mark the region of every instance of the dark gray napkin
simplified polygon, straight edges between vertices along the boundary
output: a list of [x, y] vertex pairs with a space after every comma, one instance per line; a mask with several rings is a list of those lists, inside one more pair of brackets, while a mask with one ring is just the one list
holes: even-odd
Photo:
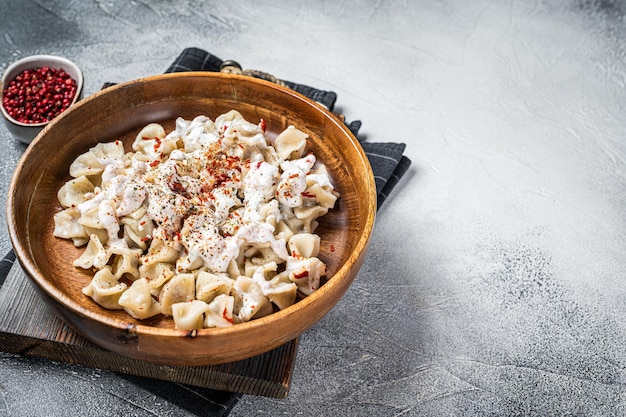
[[16, 256], [13, 250], [10, 250], [4, 257], [0, 262], [0, 287], [1, 287], [14, 263], [16, 258]]

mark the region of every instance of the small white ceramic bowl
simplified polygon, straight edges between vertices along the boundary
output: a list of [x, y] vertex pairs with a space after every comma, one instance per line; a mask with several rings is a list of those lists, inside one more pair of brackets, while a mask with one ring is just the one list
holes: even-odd
[[[56, 69], [62, 69], [70, 75], [76, 82], [76, 93], [70, 105], [70, 108], [81, 97], [84, 79], [82, 72], [76, 64], [66, 58], [50, 55], [33, 55], [21, 59], [8, 66], [2, 77], [2, 86], [0, 93], [2, 96], [5, 89], [19, 74], [28, 69], [34, 69], [46, 66]], [[29, 144], [50, 121], [30, 124], [19, 122], [9, 115], [1, 101], [0, 102], [0, 108], [8, 130], [20, 141], [24, 143]]]

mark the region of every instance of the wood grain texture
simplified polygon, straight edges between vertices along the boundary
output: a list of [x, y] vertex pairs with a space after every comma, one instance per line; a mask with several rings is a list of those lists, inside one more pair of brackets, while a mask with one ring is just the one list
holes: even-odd
[[[243, 76], [205, 73], [180, 73], [155, 76], [110, 87], [80, 102], [44, 129], [27, 150], [16, 170], [8, 195], [7, 214], [11, 239], [19, 261], [42, 298], [62, 319], [87, 339], [107, 349], [139, 360], [168, 365], [188, 366], [211, 365], [241, 360], [269, 351], [294, 339], [313, 325], [337, 303], [351, 284], [363, 261], [373, 226], [376, 209], [376, 198], [373, 174], [363, 150], [343, 122], [319, 105], [299, 94], [271, 83]], [[142, 321], [136, 321], [123, 311], [106, 310], [81, 293], [90, 280], [91, 273], [74, 267], [72, 263], [82, 253], [70, 241], [54, 238], [53, 214], [60, 210], [56, 195], [59, 188], [70, 178], [68, 172], [71, 161], [97, 143], [122, 140], [127, 150], [141, 128], [151, 122], [160, 122], [169, 132], [178, 117], [192, 118], [200, 114], [213, 118], [235, 108], [249, 121], [265, 120], [269, 137], [275, 136], [292, 124], [309, 135], [308, 148], [326, 165], [341, 196], [334, 209], [322, 218], [316, 233], [322, 237], [319, 258], [326, 263], [328, 280], [316, 292], [285, 309], [268, 316], [227, 328], [204, 329], [192, 332], [173, 329], [173, 320], [162, 316]]]
[[35, 292], [20, 266], [16, 263], [12, 268], [4, 283], [0, 288], [0, 350], [6, 352], [44, 358], [127, 374], [186, 384], [219, 390], [277, 398], [284, 398], [288, 395], [298, 343], [296, 339], [266, 353], [241, 361], [217, 365], [192, 367], [161, 365], [139, 361], [107, 350], [84, 339], [57, 317]]

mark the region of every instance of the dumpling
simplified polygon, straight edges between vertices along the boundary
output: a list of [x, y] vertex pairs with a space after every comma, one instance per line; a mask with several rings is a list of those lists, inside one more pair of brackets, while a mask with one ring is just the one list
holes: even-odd
[[112, 271], [116, 279], [120, 279], [122, 276], [127, 275], [133, 280], [139, 278], [139, 272], [138, 268], [139, 264], [139, 260], [142, 253], [141, 249], [132, 249], [115, 247], [112, 251], [114, 257], [112, 265]]
[[209, 305], [203, 301], [197, 300], [192, 300], [192, 301], [176, 303], [172, 305], [172, 314], [176, 329], [185, 330], [195, 330], [203, 328], [205, 318], [204, 316], [205, 312], [209, 310]]
[[306, 145], [307, 134], [299, 130], [293, 126], [290, 126], [277, 136], [274, 141], [274, 146], [280, 159], [284, 160], [291, 159], [300, 158], [302, 155]]
[[120, 221], [124, 226], [124, 236], [128, 245], [137, 247], [143, 250], [146, 250], [154, 229], [154, 224], [147, 214], [146, 207], [142, 207], [130, 214], [121, 218]]
[[137, 319], [145, 319], [161, 313], [161, 309], [159, 304], [151, 295], [148, 282], [145, 278], [141, 278], [133, 282], [133, 283], [120, 297], [118, 302], [128, 314]]
[[176, 303], [192, 301], [195, 297], [195, 275], [192, 273], [182, 273], [174, 276], [164, 285], [160, 293], [159, 297], [162, 313], [168, 315], [172, 315], [172, 305]]
[[197, 116], [192, 121], [188, 121], [180, 117], [176, 119], [176, 129], [171, 134], [176, 134], [180, 136], [183, 142], [185, 152], [189, 153], [197, 150], [206, 148], [212, 143], [219, 141], [219, 134], [215, 125], [211, 119], [205, 116]]
[[244, 252], [244, 257], [245, 261], [244, 265], [245, 275], [250, 276], [252, 275], [248, 272], [248, 268], [251, 267], [256, 268], [257, 266], [270, 264], [273, 263], [282, 263], [284, 260], [277, 255], [271, 248], [265, 248], [249, 247]]
[[310, 233], [298, 233], [289, 238], [287, 245], [291, 256], [298, 258], [309, 258], [318, 256], [320, 249], [320, 238], [318, 235]]
[[[315, 200], [316, 203], [323, 207], [328, 208], [333, 208], [338, 197], [338, 194], [331, 189], [324, 188], [318, 183], [310, 184], [303, 194], [305, 196], [312, 196]], [[307, 184], [308, 182], [308, 176], [307, 178]]]
[[284, 219], [281, 219], [277, 224], [275, 228], [275, 232], [274, 232], [277, 239], [282, 239], [286, 241], [287, 241], [291, 238], [290, 237], [294, 235], [294, 232]]
[[257, 207], [259, 203], [270, 201], [274, 196], [277, 190], [276, 185], [279, 179], [279, 171], [278, 167], [264, 161], [260, 161], [252, 163], [243, 180], [245, 201], [249, 208], [256, 216], [252, 216], [247, 209], [244, 218], [252, 218], [258, 221]]
[[179, 250], [171, 242], [156, 238], [154, 238], [151, 243], [147, 254], [142, 257], [142, 264], [162, 263], [170, 263], [174, 264], [178, 258], [179, 254]]
[[224, 274], [216, 274], [204, 271], [200, 271], [196, 279], [196, 291], [195, 295], [196, 299], [209, 303], [218, 296], [222, 294], [230, 294], [234, 284], [234, 280]]
[[204, 324], [204, 327], [210, 328], [215, 327], [227, 327], [232, 326], [235, 322], [233, 314], [234, 302], [234, 297], [226, 294], [219, 295], [209, 303], [209, 308], [206, 312], [206, 316]]
[[67, 239], [72, 239], [75, 246], [81, 246], [88, 242], [89, 236], [82, 225], [78, 221], [80, 214], [76, 208], [71, 207], [54, 214], [54, 223], [55, 225], [53, 234], [56, 237]]
[[242, 118], [239, 118], [232, 121], [224, 133], [224, 135], [227, 140], [226, 144], [229, 145], [228, 140], [233, 140], [234, 138], [237, 145], [244, 148], [243, 156], [247, 158], [254, 158], [254, 153], [259, 152], [268, 146], [263, 131], [259, 125], [250, 122]]
[[240, 227], [235, 237], [240, 247], [250, 246], [260, 248], [271, 248], [280, 259], [286, 260], [289, 256], [286, 247], [286, 242], [282, 239], [276, 239], [273, 233], [274, 229], [272, 226], [266, 223], [259, 223], [253, 222]]
[[77, 157], [70, 166], [70, 175], [75, 178], [82, 176], [91, 176], [101, 174], [104, 170], [105, 166], [115, 160], [121, 161], [124, 156], [124, 149], [121, 140], [108, 143], [100, 143], [93, 147], [87, 152]]
[[[99, 208], [100, 202], [104, 199], [98, 198], [99, 201], [95, 201], [95, 198], [87, 201], [88, 204], [82, 205], [78, 207], [81, 215], [78, 221], [82, 226], [97, 229], [104, 229], [99, 216]], [[98, 204], [91, 204], [92, 201]]]
[[[274, 262], [269, 264], [257, 267], [252, 276], [252, 280], [258, 284], [264, 296], [268, 298], [270, 302], [274, 303], [279, 309], [283, 309], [295, 303], [297, 292], [297, 285], [289, 279], [289, 275], [286, 271], [276, 275], [277, 266]], [[272, 274], [272, 278], [268, 280], [266, 276], [268, 272]]]
[[297, 285], [290, 281], [288, 272], [283, 272], [283, 273], [275, 275], [272, 279], [268, 281], [269, 284], [268, 288], [264, 293], [268, 299], [280, 309], [284, 309], [294, 304], [297, 296]]
[[120, 283], [117, 278], [116, 279], [107, 265], [94, 275], [87, 287], [83, 288], [82, 292], [93, 299], [97, 303], [103, 307], [109, 309], [122, 309], [119, 303], [119, 299], [123, 292], [127, 290], [127, 285], [124, 283]]
[[263, 221], [276, 227], [278, 223], [282, 218], [280, 208], [277, 200], [271, 200], [270, 202], [264, 203], [259, 204], [258, 211], [259, 217], [259, 221]]
[[102, 244], [106, 244], [108, 240], [108, 235], [105, 229], [93, 228], [86, 226], [82, 226], [88, 235], [88, 236], [95, 235], [97, 236]]
[[309, 233], [315, 231], [318, 225], [317, 218], [326, 214], [329, 209], [321, 206], [313, 206], [311, 207], [295, 207], [294, 212], [295, 216], [302, 221], [302, 230]]
[[299, 290], [305, 295], [309, 295], [319, 288], [321, 276], [325, 274], [326, 267], [325, 264], [315, 257], [301, 259], [292, 257], [287, 260], [286, 271], [289, 275], [289, 279], [297, 285]]
[[60, 203], [64, 208], [75, 207], [87, 200], [86, 194], [93, 193], [95, 188], [93, 184], [86, 176], [82, 175], [67, 182], [61, 187], [57, 193], [57, 197]]
[[330, 190], [334, 190], [327, 167], [323, 164], [319, 164], [307, 174], [307, 185], [310, 186], [316, 183], [325, 189]]
[[173, 265], [169, 263], [163, 263], [159, 262], [157, 263], [143, 264], [139, 266], [139, 277], [148, 279], [151, 294], [155, 297], [158, 297], [164, 284], [172, 278], [175, 274], [175, 270]]
[[112, 247], [128, 248], [126, 241], [122, 238], [119, 237], [120, 226], [115, 215], [115, 203], [113, 200], [105, 199], [101, 203], [98, 209], [98, 216], [102, 225], [107, 232], [108, 236], [108, 245]]
[[126, 183], [119, 205], [116, 210], [116, 215], [119, 217], [127, 216], [139, 209], [142, 205], [147, 195], [146, 189], [141, 185], [134, 183]]
[[167, 135], [163, 127], [157, 123], [150, 123], [143, 128], [137, 135], [132, 145], [132, 149], [138, 153], [144, 154], [150, 159], [157, 159], [158, 155], [159, 142]]
[[276, 188], [276, 197], [281, 204], [292, 208], [301, 206], [302, 202], [302, 194], [306, 189], [306, 175], [301, 169], [290, 169], [285, 171], [281, 174], [280, 181]]
[[110, 257], [110, 251], [106, 249], [96, 234], [92, 234], [85, 250], [80, 257], [73, 262], [73, 265], [84, 269], [88, 269], [92, 267], [99, 269], [103, 268], [107, 263]]
[[218, 116], [215, 120], [215, 125], [218, 131], [225, 132], [228, 128], [234, 121], [243, 119], [241, 113], [236, 110], [231, 110]]
[[237, 299], [238, 309], [238, 317], [243, 323], [250, 320], [267, 306], [271, 307], [268, 299], [264, 296], [260, 287], [257, 283], [250, 278], [244, 276], [240, 276], [235, 280], [234, 287], [234, 292]]

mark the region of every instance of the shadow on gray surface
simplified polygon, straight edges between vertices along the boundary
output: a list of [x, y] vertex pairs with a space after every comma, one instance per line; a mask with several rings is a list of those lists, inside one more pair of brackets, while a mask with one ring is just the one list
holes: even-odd
[[130, 375], [119, 374], [119, 376], [140, 388], [149, 392], [197, 416], [218, 417], [223, 417], [228, 416], [230, 412], [240, 399], [242, 394], [235, 393], [175, 383], [148, 378], [139, 377]]

